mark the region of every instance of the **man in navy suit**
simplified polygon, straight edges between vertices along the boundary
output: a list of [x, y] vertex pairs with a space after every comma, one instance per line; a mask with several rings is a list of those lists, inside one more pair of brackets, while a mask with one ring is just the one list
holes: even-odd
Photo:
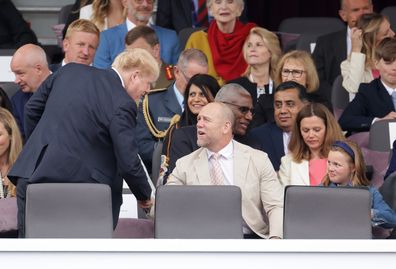
[[343, 130], [350, 132], [360, 132], [369, 131], [372, 124], [376, 121], [390, 119], [396, 119], [396, 108], [395, 110], [396, 101], [396, 38], [385, 38], [378, 46], [376, 50], [376, 54], [375, 67], [380, 71], [380, 78], [376, 79], [369, 83], [362, 83], [359, 88], [359, 90], [354, 99], [348, 105], [339, 119], [339, 123]]
[[180, 53], [179, 40], [175, 31], [158, 26], [149, 24], [149, 21], [152, 15], [154, 3], [154, 0], [144, 0], [140, 1], [130, 0], [122, 0], [122, 2], [127, 11], [127, 18], [125, 23], [119, 25], [106, 30], [101, 33], [99, 46], [94, 59], [94, 66], [100, 68], [108, 68], [111, 64], [116, 56], [125, 49], [125, 37], [128, 31], [139, 25], [146, 25], [152, 27], [155, 31], [159, 39], [159, 43], [161, 44], [160, 53], [163, 60], [167, 63], [172, 64], [176, 63]]
[[[155, 144], [158, 139], [164, 136], [159, 133], [168, 129], [170, 125], [172, 117], [176, 114], [181, 115], [184, 109], [184, 95], [186, 86], [190, 78], [196, 74], [207, 74], [208, 70], [208, 63], [207, 58], [204, 53], [196, 49], [189, 49], [182, 52], [180, 56], [177, 64], [174, 69], [175, 82], [165, 89], [155, 91], [146, 96], [139, 108], [137, 131], [138, 142], [139, 146], [139, 153], [147, 167], [151, 168], [151, 162]], [[148, 115], [146, 118], [144, 114]], [[156, 132], [156, 128], [159, 132]]]
[[20, 89], [12, 96], [11, 100], [13, 112], [13, 116], [15, 117], [23, 138], [25, 137], [24, 127], [23, 123], [24, 119], [24, 108], [26, 103], [41, 84], [50, 74], [50, 70], [49, 70], [45, 52], [41, 47], [31, 44], [26, 44], [18, 49], [14, 54], [11, 61], [10, 67], [15, 76], [15, 83], [19, 85]]
[[28, 184], [47, 182], [51, 183], [69, 182], [100, 183], [110, 185], [112, 192], [113, 223], [116, 227], [122, 198], [122, 179], [124, 179], [142, 207], [148, 207], [152, 204], [150, 198], [151, 190], [139, 158], [137, 145], [135, 139], [136, 111], [136, 100], [149, 91], [151, 83], [157, 79], [159, 72], [158, 64], [148, 52], [142, 49], [134, 49], [120, 54], [114, 62], [112, 69], [103, 70], [85, 65], [70, 63], [63, 67], [47, 79], [29, 101], [26, 105], [25, 122], [27, 141], [21, 153], [8, 175], [10, 179], [17, 187], [18, 219], [18, 227], [20, 236], [24, 236], [24, 215], [26, 188]]
[[49, 65], [52, 72], [57, 71], [61, 67], [68, 63], [74, 62], [88, 65], [92, 64], [96, 50], [99, 44], [99, 40], [100, 32], [94, 23], [88, 20], [83, 19], [79, 19], [71, 23], [69, 26], [63, 41], [63, 48], [65, 56], [61, 63], [57, 64]]
[[347, 28], [343, 30], [327, 34], [318, 38], [313, 55], [314, 60], [316, 65], [320, 81], [320, 90], [328, 100], [331, 100], [331, 88], [333, 83], [337, 76], [341, 74], [340, 66], [341, 62], [345, 60], [351, 51], [351, 30], [354, 26], [361, 15], [373, 12], [372, 0], [342, 0], [339, 15], [343, 21], [347, 22]]
[[274, 95], [274, 113], [275, 123], [267, 123], [251, 130], [248, 135], [248, 144], [252, 147], [266, 152], [275, 170], [278, 171], [282, 157], [288, 152], [288, 146], [293, 126], [298, 113], [307, 102], [306, 91], [305, 87], [293, 81], [288, 81], [280, 84], [276, 89]]

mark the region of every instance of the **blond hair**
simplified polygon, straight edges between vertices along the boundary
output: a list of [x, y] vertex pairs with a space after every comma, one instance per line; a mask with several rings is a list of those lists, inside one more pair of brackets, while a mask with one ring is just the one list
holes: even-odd
[[100, 32], [97, 26], [92, 22], [88, 20], [84, 19], [80, 19], [73, 21], [69, 26], [65, 35], [65, 39], [69, 38], [72, 34], [74, 32], [82, 32], [95, 34], [98, 38], [98, 40], [100, 36]]
[[[274, 78], [276, 74], [276, 68], [280, 58], [282, 54], [282, 49], [281, 51], [279, 40], [276, 34], [264, 28], [259, 27], [255, 27], [250, 30], [250, 32], [243, 46], [243, 54], [246, 61], [247, 57], [247, 46], [249, 37], [253, 35], [257, 35], [262, 38], [264, 42], [266, 47], [270, 53], [271, 54], [270, 65], [270, 77]], [[248, 66], [246, 72], [242, 75], [246, 76], [250, 74], [251, 70], [251, 66]]]
[[[362, 152], [359, 147], [355, 142], [349, 140], [341, 141], [348, 145], [355, 155], [353, 160], [350, 154], [341, 147], [334, 145], [331, 146], [330, 151], [335, 151], [340, 152], [347, 156], [350, 164], [354, 165], [355, 171], [351, 179], [351, 185], [355, 187], [358, 186], [369, 186], [370, 183], [366, 176], [366, 168], [364, 158]], [[323, 186], [330, 186], [331, 181], [327, 173], [323, 179]]]
[[296, 61], [300, 63], [304, 66], [306, 73], [306, 85], [302, 85], [307, 88], [307, 93], [311, 93], [315, 91], [319, 88], [319, 78], [317, 72], [316, 67], [313, 60], [311, 56], [308, 52], [300, 50], [295, 50], [289, 52], [282, 56], [278, 63], [276, 70], [276, 74], [274, 79], [277, 86], [282, 82], [282, 70], [284, 65], [287, 61], [292, 60]]
[[[7, 164], [10, 168], [14, 164], [20, 153], [23, 145], [21, 135], [15, 119], [9, 111], [5, 109], [0, 107], [0, 121], [4, 126], [5, 129], [10, 137], [10, 144], [8, 149]], [[10, 196], [15, 196], [16, 192], [15, 187], [11, 182], [8, 182], [8, 192], [12, 195]]]
[[[111, 1], [109, 0], [93, 0], [92, 5], [92, 10], [91, 21], [98, 27], [100, 31], [103, 31], [105, 26], [105, 19], [108, 15], [110, 11]], [[124, 17], [126, 17], [126, 9], [124, 9], [123, 14]]]
[[145, 50], [140, 48], [135, 48], [133, 49], [127, 50], [119, 54], [115, 59], [112, 65], [117, 70], [126, 72], [134, 69], [138, 69], [144, 74], [155, 77], [155, 80], [157, 80], [159, 75], [159, 67], [157, 62], [151, 54]]

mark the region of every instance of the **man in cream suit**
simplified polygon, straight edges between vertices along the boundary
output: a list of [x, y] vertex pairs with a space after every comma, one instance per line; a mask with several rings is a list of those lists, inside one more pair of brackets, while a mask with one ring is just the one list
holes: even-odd
[[212, 185], [219, 184], [240, 186], [242, 194], [242, 214], [244, 222], [243, 226], [245, 238], [282, 238], [283, 191], [275, 172], [266, 153], [251, 148], [235, 141], [232, 132], [235, 121], [233, 112], [228, 106], [222, 103], [214, 102], [205, 106], [198, 115], [197, 130], [197, 143], [201, 148], [178, 160], [175, 168], [168, 179], [167, 185]]

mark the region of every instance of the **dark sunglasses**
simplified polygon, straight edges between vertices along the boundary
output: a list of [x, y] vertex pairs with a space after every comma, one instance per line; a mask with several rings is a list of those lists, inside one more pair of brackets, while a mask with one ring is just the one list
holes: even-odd
[[254, 113], [254, 108], [250, 108], [245, 106], [241, 106], [231, 103], [225, 102], [223, 101], [222, 103], [235, 106], [236, 107], [237, 107], [240, 112], [245, 115], [249, 112], [253, 115]]

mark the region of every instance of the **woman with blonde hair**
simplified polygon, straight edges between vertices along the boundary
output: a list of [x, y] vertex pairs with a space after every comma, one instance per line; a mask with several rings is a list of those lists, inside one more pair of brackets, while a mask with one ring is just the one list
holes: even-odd
[[311, 55], [308, 52], [300, 50], [295, 50], [287, 53], [280, 59], [277, 68], [277, 72], [275, 77], [275, 81], [276, 85], [286, 81], [294, 81], [306, 87], [307, 91], [307, 97], [309, 101], [320, 103], [324, 105], [332, 112], [332, 106], [329, 100], [326, 99], [326, 94], [318, 91], [319, 87], [319, 79], [316, 67]]
[[347, 59], [341, 63], [341, 72], [343, 79], [342, 85], [349, 93], [357, 93], [360, 83], [366, 83], [370, 82], [374, 79], [379, 77], [379, 73], [375, 66], [375, 51], [379, 43], [386, 37], [393, 37], [395, 34], [390, 27], [389, 20], [384, 15], [373, 13], [362, 15], [356, 23], [356, 27], [351, 29], [351, 43], [352, 49], [351, 53]]
[[288, 148], [289, 153], [282, 158], [279, 173], [279, 180], [283, 186], [292, 185], [310, 185], [314, 186], [320, 184], [326, 172], [327, 158], [328, 153], [334, 141], [344, 139], [342, 132], [336, 120], [330, 111], [324, 105], [316, 103], [310, 103], [303, 107], [297, 115]]
[[93, 0], [92, 4], [87, 5], [82, 7], [80, 11], [80, 19], [86, 19], [90, 20], [97, 26], [100, 31], [102, 31], [120, 24], [124, 23], [126, 16], [126, 14], [121, 0]]
[[243, 46], [242, 52], [245, 60], [248, 65], [246, 71], [237, 79], [230, 81], [230, 83], [236, 83], [244, 87], [251, 94], [254, 107], [258, 102], [259, 98], [263, 98], [260, 107], [254, 108], [257, 110], [262, 110], [265, 115], [273, 115], [273, 104], [274, 80], [277, 65], [282, 53], [277, 35], [267, 29], [259, 27], [254, 27], [251, 30]]
[[20, 132], [16, 122], [14, 118], [10, 112], [4, 108], [0, 108], [0, 198], [12, 197], [16, 197], [16, 189], [14, 185], [9, 181], [7, 175], [9, 170], [16, 160], [18, 156], [22, 149], [22, 140]]

